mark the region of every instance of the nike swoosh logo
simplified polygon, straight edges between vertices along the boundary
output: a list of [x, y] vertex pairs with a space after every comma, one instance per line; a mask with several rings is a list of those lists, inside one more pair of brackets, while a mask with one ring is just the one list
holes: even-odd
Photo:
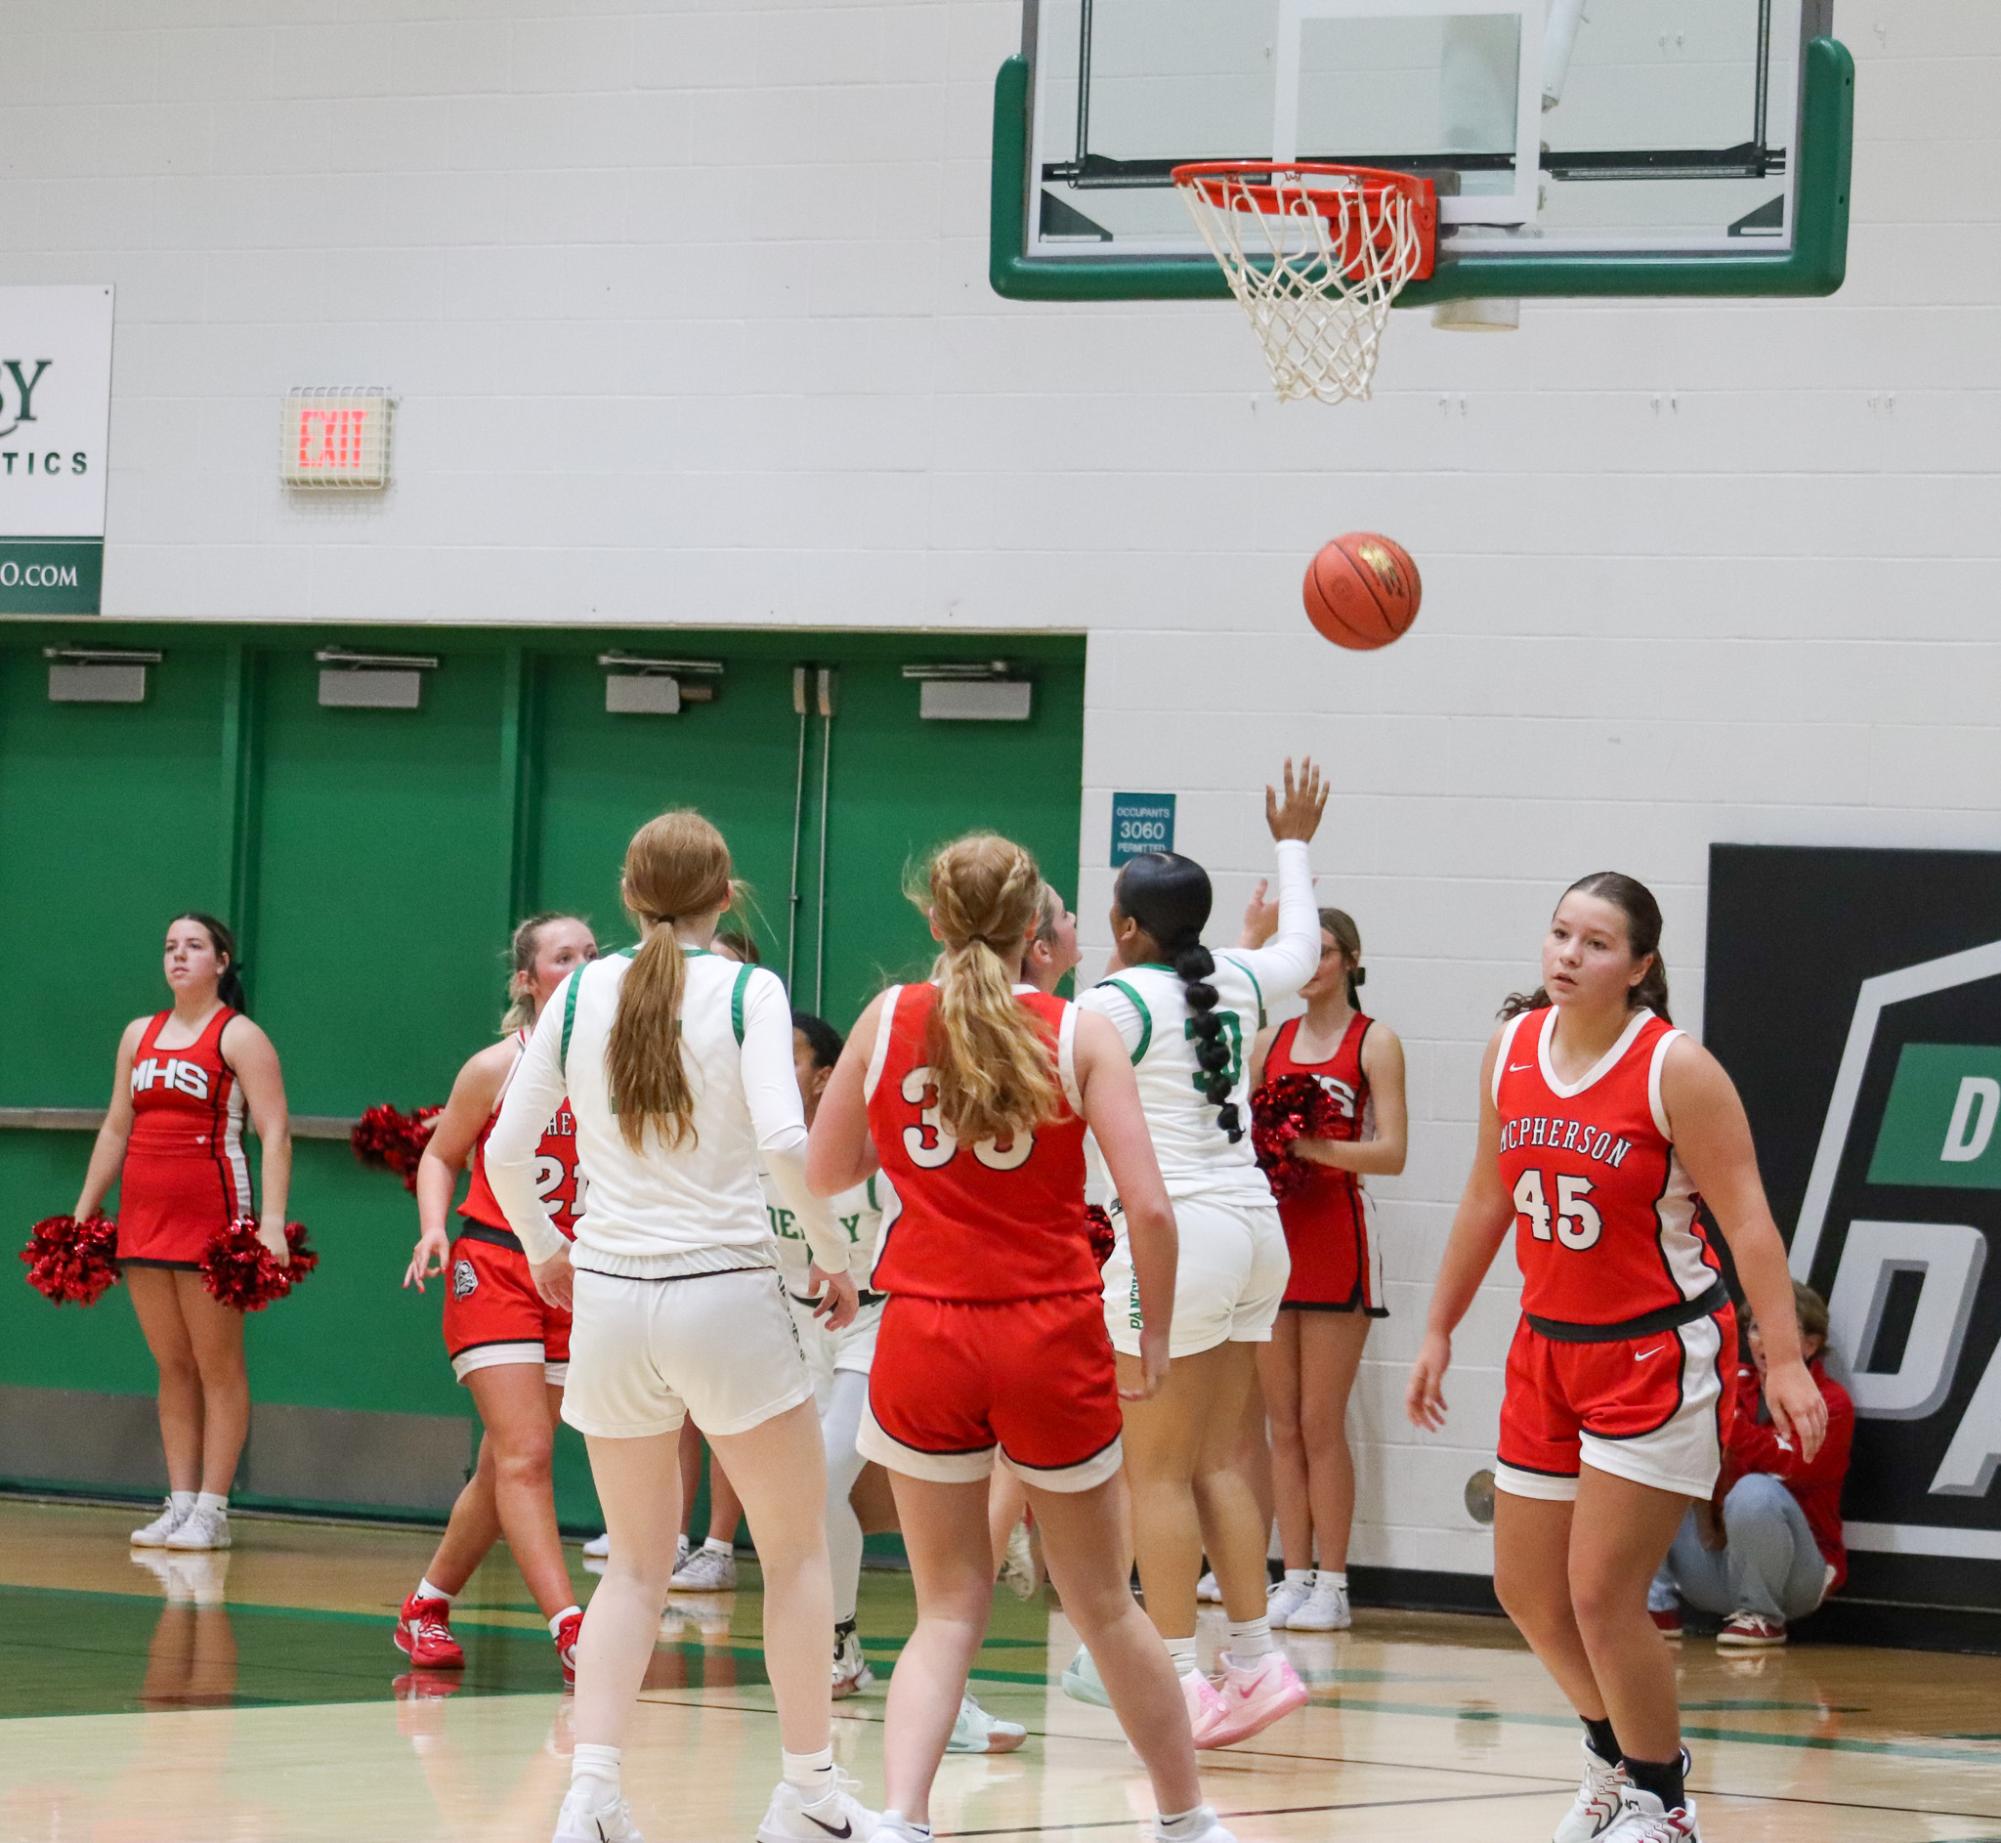
[[806, 1816], [808, 1820], [828, 1835], [837, 1839], [849, 1839], [852, 1835], [851, 1823], [845, 1818], [840, 1827], [836, 1828], [802, 1811], [801, 1815]]
[[1635, 1362], [1647, 1359], [1665, 1349], [1664, 1344], [1645, 1351], [1633, 1353]]
[[1526, 1072], [1531, 1069], [1534, 1065], [1522, 1064], [1524, 1065], [1508, 1065], [1508, 1072]]

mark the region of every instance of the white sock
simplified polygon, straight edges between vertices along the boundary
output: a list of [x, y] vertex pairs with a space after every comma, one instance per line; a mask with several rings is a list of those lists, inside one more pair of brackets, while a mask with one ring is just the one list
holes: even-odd
[[228, 1495], [205, 1492], [196, 1493], [194, 1504], [196, 1509], [226, 1515], [228, 1508]]
[[197, 1499], [197, 1493], [189, 1491], [170, 1491], [168, 1500], [172, 1510], [177, 1518], [184, 1518], [194, 1509]]
[[1196, 1636], [1183, 1638], [1168, 1638], [1163, 1641], [1168, 1655], [1175, 1667], [1178, 1676], [1185, 1678], [1195, 1675], [1199, 1668]]
[[448, 1605], [456, 1598], [454, 1594], [446, 1592], [437, 1586], [427, 1576], [421, 1578], [413, 1598], [420, 1600], [435, 1599], [445, 1601]]
[[1253, 1662], [1275, 1650], [1268, 1617], [1261, 1616], [1249, 1622], [1229, 1622], [1227, 1651], [1231, 1659], [1239, 1663]]
[[1320, 1570], [1316, 1578], [1316, 1584], [1325, 1582], [1344, 1594], [1347, 1590], [1348, 1577], [1345, 1571]]
[[733, 1554], [733, 1546], [731, 1541], [710, 1537], [704, 1540], [703, 1546], [704, 1550], [728, 1556]]
[[1312, 1568], [1300, 1569], [1287, 1568], [1284, 1573], [1284, 1584], [1311, 1589], [1315, 1580], [1315, 1572]]
[[836, 1785], [832, 1746], [828, 1746], [810, 1753], [797, 1753], [781, 1750], [781, 1769], [784, 1780], [798, 1791], [804, 1804], [811, 1805], [819, 1803]]
[[580, 1607], [573, 1604], [548, 1620], [548, 1628], [552, 1638], [560, 1638], [560, 1629], [565, 1620], [581, 1611]]
[[602, 1809], [614, 1803], [619, 1796], [621, 1749], [612, 1746], [579, 1743], [574, 1748], [571, 1785], [573, 1790], [584, 1790], [588, 1807]]
[[930, 1826], [907, 1818], [900, 1813], [889, 1810], [881, 1813], [880, 1828], [890, 1834], [919, 1839], [930, 1839], [933, 1833]]
[[1192, 1839], [1201, 1835], [1212, 1814], [1206, 1807], [1198, 1807], [1190, 1811], [1170, 1816], [1162, 1813], [1156, 1820], [1156, 1836], [1164, 1843], [1180, 1843], [1180, 1839]]

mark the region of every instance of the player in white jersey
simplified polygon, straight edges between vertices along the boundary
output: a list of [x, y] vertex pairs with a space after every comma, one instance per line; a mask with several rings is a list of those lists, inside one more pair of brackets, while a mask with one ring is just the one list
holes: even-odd
[[[1173, 853], [1133, 858], [1119, 874], [1110, 916], [1116, 951], [1111, 974], [1078, 1002], [1114, 1022], [1132, 1057], [1145, 1114], [1181, 1236], [1168, 1379], [1157, 1397], [1127, 1405], [1125, 1467], [1133, 1493], [1137, 1555], [1146, 1606], [1180, 1672], [1198, 1747], [1231, 1745], [1305, 1702], [1305, 1687], [1271, 1640], [1266, 1611], [1266, 1526], [1232, 1456], [1255, 1374], [1254, 1347], [1269, 1340], [1290, 1271], [1282, 1224], [1249, 1140], [1248, 1057], [1269, 1006], [1292, 998], [1319, 965], [1319, 935], [1307, 851], [1328, 797], [1316, 766], [1286, 762], [1283, 797], [1267, 787], [1267, 818], [1278, 849], [1279, 928], [1271, 946], [1211, 953], [1199, 940], [1211, 910], [1211, 882], [1200, 865]], [[1131, 1255], [1122, 1237], [1104, 1271], [1106, 1324], [1124, 1376], [1137, 1367], [1143, 1318]], [[1200, 1674], [1196, 1658], [1197, 1585], [1205, 1536], [1231, 1625], [1221, 1688]]]
[[[823, 1515], [824, 1468], [810, 1385], [787, 1307], [756, 1173], [760, 1160], [801, 1220], [830, 1325], [846, 1326], [857, 1306], [843, 1238], [804, 1182], [805, 1122], [793, 1068], [790, 1008], [774, 974], [719, 958], [708, 947], [734, 888], [724, 839], [697, 813], [664, 813], [636, 833], [625, 855], [621, 897], [642, 931], [639, 948], [581, 968], [552, 996], [513, 1075], [488, 1141], [488, 1177], [545, 1298], [574, 1309], [574, 1339], [563, 1417], [585, 1435], [612, 1548], [578, 1645], [576, 1742], [571, 1789], [557, 1821], [556, 1843], [640, 1843], [620, 1786], [620, 1748], [652, 1651], [674, 1566], [679, 1520], [678, 1432], [691, 1411], [723, 1459], [757, 1530], [766, 1594], [765, 1661], [777, 1705], [783, 1774], [756, 1834], [760, 1843], [800, 1843], [873, 1834], [875, 1822], [833, 1767], [825, 1644], [832, 1600]], [[573, 1257], [536, 1193], [532, 1164], [544, 1123], [567, 1092], [590, 1187]]]

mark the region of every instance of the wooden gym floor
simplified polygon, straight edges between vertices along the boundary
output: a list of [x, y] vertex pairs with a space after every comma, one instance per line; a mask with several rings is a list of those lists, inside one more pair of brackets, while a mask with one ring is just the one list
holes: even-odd
[[[125, 1542], [133, 1512], [0, 1501], [0, 1843], [356, 1843], [376, 1839], [546, 1843], [567, 1776], [568, 1713], [547, 1634], [504, 1558], [488, 1564], [461, 1599], [455, 1620], [471, 1665], [462, 1676], [413, 1679], [389, 1639], [392, 1611], [429, 1556], [427, 1533], [240, 1518], [231, 1554], [140, 1560]], [[1578, 1730], [1529, 1657], [1498, 1620], [1364, 1612], [1349, 1635], [1288, 1635], [1284, 1642], [1315, 1692], [1311, 1706], [1240, 1748], [1205, 1756], [1207, 1792], [1246, 1843], [1335, 1838], [1544, 1840], [1576, 1781]], [[1693, 1777], [1710, 1843], [1996, 1843], [2001, 1837], [2001, 1659], [1808, 1645], [1738, 1661], [1691, 1634], [1680, 1659]], [[991, 1709], [1028, 1725], [1030, 1742], [1012, 1757], [947, 1758], [933, 1811], [941, 1836], [1061, 1840], [1136, 1837], [1149, 1806], [1143, 1779], [1108, 1713], [1068, 1701], [1054, 1684], [1073, 1642], [1059, 1612], [1001, 1596], [973, 1688]], [[776, 1774], [776, 1731], [759, 1658], [756, 1571], [745, 1565], [738, 1594], [672, 1605], [627, 1754], [627, 1785], [649, 1840], [749, 1838]], [[875, 1572], [864, 1577], [862, 1632], [883, 1676], [911, 1619], [907, 1578]], [[836, 1707], [837, 1753], [879, 1801], [882, 1687]]]

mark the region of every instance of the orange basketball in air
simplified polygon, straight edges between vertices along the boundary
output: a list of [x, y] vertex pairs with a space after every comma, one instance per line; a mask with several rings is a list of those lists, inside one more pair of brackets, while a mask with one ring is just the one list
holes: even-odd
[[1408, 553], [1399, 544], [1377, 533], [1350, 533], [1327, 543], [1313, 558], [1302, 585], [1305, 610], [1320, 635], [1341, 647], [1371, 651], [1395, 640], [1409, 628], [1418, 613], [1421, 594], [1420, 574]]

